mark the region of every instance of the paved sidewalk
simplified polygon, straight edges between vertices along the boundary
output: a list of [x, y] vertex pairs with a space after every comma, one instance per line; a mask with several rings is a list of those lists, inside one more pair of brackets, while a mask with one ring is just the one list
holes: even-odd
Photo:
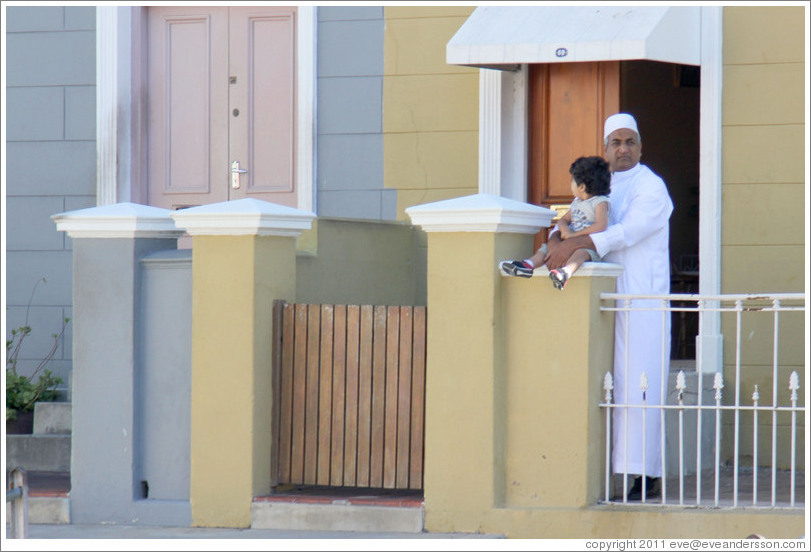
[[[140, 525], [100, 524], [85, 525], [73, 524], [45, 524], [28, 522], [28, 539], [218, 539], [222, 540], [235, 539], [329, 539], [338, 540], [369, 539], [502, 539], [503, 535], [489, 535], [458, 533], [424, 533], [389, 531], [360, 531], [265, 529], [247, 529], [149, 526]], [[326, 490], [317, 488], [303, 487], [265, 497], [260, 502], [288, 503], [294, 505], [319, 504], [330, 504], [339, 499], [352, 505], [414, 506], [422, 503], [422, 492], [406, 491], [331, 488]], [[70, 490], [70, 473], [28, 472], [29, 497], [33, 498], [46, 496], [67, 497]], [[7, 523], [4, 537], [8, 538], [11, 529]], [[20, 542], [9, 539], [8, 543]]]
[[[28, 539], [483, 539], [504, 538], [499, 535], [491, 535], [452, 533], [412, 533], [333, 531], [295, 531], [260, 529], [239, 529], [215, 528], [135, 526], [117, 525], [52, 525], [30, 524]], [[8, 525], [5, 536], [9, 535]]]

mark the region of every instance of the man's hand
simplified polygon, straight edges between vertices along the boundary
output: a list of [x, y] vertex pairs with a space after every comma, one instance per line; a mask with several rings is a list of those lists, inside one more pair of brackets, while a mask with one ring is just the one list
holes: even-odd
[[575, 250], [583, 248], [593, 248], [594, 244], [588, 235], [577, 236], [564, 240], [560, 236], [558, 232], [554, 232], [549, 238], [547, 242], [548, 253], [545, 259], [545, 263], [548, 269], [551, 270], [560, 268], [566, 264], [569, 258]]

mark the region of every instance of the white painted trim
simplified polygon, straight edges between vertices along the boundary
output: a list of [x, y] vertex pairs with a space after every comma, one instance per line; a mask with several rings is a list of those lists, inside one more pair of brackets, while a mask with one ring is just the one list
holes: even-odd
[[700, 112], [700, 195], [699, 264], [701, 269], [699, 293], [703, 295], [720, 295], [721, 239], [722, 158], [722, 82], [723, 70], [722, 47], [722, 7], [702, 7], [702, 50]]
[[548, 228], [557, 212], [550, 209], [517, 201], [491, 194], [476, 194], [410, 207], [404, 211], [410, 217], [413, 225], [420, 226], [425, 232], [501, 232], [535, 234], [542, 228]]
[[[723, 6], [701, 7], [700, 166], [699, 227], [699, 295], [717, 295], [721, 293], [721, 239], [722, 217], [722, 154], [723, 10]], [[723, 349], [723, 338], [720, 325], [720, 312], [703, 311], [700, 327], [701, 333], [697, 339], [697, 369], [704, 373], [722, 369]]]
[[58, 231], [64, 231], [72, 238], [99, 238], [103, 239], [118, 238], [154, 238], [177, 239], [183, 234], [177, 227], [172, 219], [172, 211], [165, 209], [126, 202], [78, 210], [54, 215], [50, 218], [55, 222]]
[[[589, 262], [583, 263], [579, 269], [572, 275], [573, 278], [584, 277], [619, 277], [624, 270], [623, 266], [619, 264], [604, 262]], [[543, 278], [545, 279], [549, 277], [549, 271], [545, 265], [534, 269], [531, 278]], [[512, 277], [502, 272], [501, 275], [504, 277]]]
[[[146, 182], [142, 175], [146, 172], [144, 149], [146, 105], [145, 75], [146, 59], [143, 53], [146, 46], [146, 6], [97, 6], [96, 11], [96, 82], [97, 206], [130, 201], [145, 202]], [[315, 193], [316, 57], [317, 20], [315, 6], [298, 6], [297, 11], [297, 176], [298, 204], [302, 209], [313, 211], [315, 207]]]
[[222, 236], [226, 235], [233, 236], [256, 235], [261, 236], [284, 236], [297, 237], [305, 230], [310, 229], [315, 215], [310, 212], [252, 198], [210, 204], [172, 212], [172, 217], [178, 228], [184, 229], [190, 236], [211, 235]]
[[298, 6], [297, 11], [297, 115], [298, 119], [297, 132], [297, 158], [296, 169], [297, 179], [298, 207], [303, 210], [316, 212], [315, 170], [316, 166], [316, 135], [317, 77], [317, 6]]
[[141, 265], [144, 270], [179, 270], [186, 271], [191, 270], [193, 261], [192, 257], [193, 253], [191, 249], [169, 249], [155, 252], [141, 258], [140, 261]]
[[527, 175], [527, 78], [527, 65], [522, 65], [518, 70], [508, 71], [480, 69], [479, 84], [479, 193], [497, 195], [519, 201], [527, 201], [526, 183]]
[[521, 65], [517, 71], [502, 72], [502, 118], [501, 153], [502, 157], [501, 166], [501, 186], [500, 195], [518, 201], [527, 202], [528, 164], [528, 154], [529, 149], [528, 138], [528, 65]]
[[491, 6], [477, 7], [446, 45], [446, 59], [449, 64], [489, 67], [534, 63], [557, 63], [641, 59], [695, 65], [699, 64], [699, 39], [700, 15], [698, 6], [648, 6], [630, 9], [624, 6], [571, 6]]
[[144, 50], [146, 46], [144, 14], [145, 7], [116, 7], [98, 6], [96, 13], [96, 44], [97, 48], [96, 71], [96, 112], [97, 128], [96, 137], [97, 159], [97, 205], [107, 205], [122, 201], [144, 202], [146, 184], [142, 179], [146, 169], [143, 165], [145, 157], [145, 99]]
[[97, 172], [96, 201], [97, 205], [109, 205], [118, 202], [117, 184], [118, 114], [118, 69], [120, 52], [118, 42], [118, 15], [123, 8], [100, 6], [96, 8], [96, 130]]
[[501, 147], [502, 93], [501, 70], [479, 69], [479, 192], [483, 194], [501, 195]]

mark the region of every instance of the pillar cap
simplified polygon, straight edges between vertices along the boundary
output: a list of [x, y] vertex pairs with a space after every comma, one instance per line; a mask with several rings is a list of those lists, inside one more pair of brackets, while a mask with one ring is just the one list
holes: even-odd
[[[583, 277], [609, 277], [618, 278], [624, 270], [623, 265], [604, 261], [598, 262], [587, 261], [583, 263], [572, 278]], [[549, 269], [545, 266], [535, 268], [532, 278], [540, 278], [547, 279], [549, 274]], [[502, 273], [501, 273], [501, 277], [510, 277]]]
[[183, 232], [177, 229], [171, 216], [172, 210], [132, 203], [118, 203], [56, 214], [50, 217], [55, 222], [58, 231], [64, 231], [72, 238], [179, 238]]
[[405, 210], [414, 225], [419, 226], [427, 232], [483, 232], [535, 234], [542, 228], [550, 227], [552, 220], [557, 214], [554, 210], [490, 194], [476, 194], [467, 196], [410, 207]]
[[297, 236], [312, 226], [312, 221], [315, 217], [313, 213], [265, 201], [249, 198], [206, 205], [171, 212], [177, 226], [192, 236], [203, 235], [220, 235]]

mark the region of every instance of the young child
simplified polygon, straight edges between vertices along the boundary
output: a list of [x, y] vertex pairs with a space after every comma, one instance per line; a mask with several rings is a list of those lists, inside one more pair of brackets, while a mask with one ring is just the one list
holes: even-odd
[[[558, 222], [557, 228], [562, 239], [604, 231], [608, 224], [609, 197], [611, 176], [608, 163], [600, 156], [579, 157], [571, 164], [569, 171], [572, 177], [571, 187], [574, 198], [569, 209]], [[578, 249], [571, 256], [563, 268], [550, 270], [549, 276], [556, 288], [562, 290], [575, 271], [586, 261], [601, 261], [600, 256], [592, 249]], [[531, 278], [535, 267], [543, 265], [547, 252], [547, 247], [544, 243], [533, 256], [524, 260], [500, 261], [499, 267], [503, 274]]]

